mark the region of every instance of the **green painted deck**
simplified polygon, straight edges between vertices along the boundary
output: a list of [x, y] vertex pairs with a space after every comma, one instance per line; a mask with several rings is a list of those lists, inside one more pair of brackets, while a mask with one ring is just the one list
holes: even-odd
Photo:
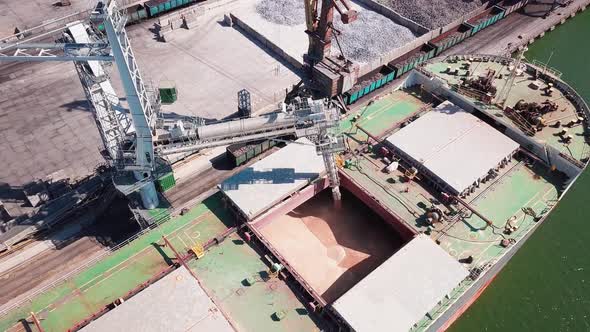
[[[556, 88], [551, 97], [545, 96], [541, 89], [534, 89], [529, 86], [534, 80], [527, 72], [523, 76], [516, 77], [515, 81], [505, 105], [512, 107], [520, 100], [541, 103], [549, 99], [558, 104], [558, 111], [550, 113], [544, 116], [546, 122], [550, 125], [558, 120], [565, 124], [577, 117], [575, 106]], [[584, 128], [581, 124], [568, 129], [568, 135], [573, 135], [572, 143], [565, 144], [557, 133], [563, 128], [546, 127], [541, 131], [535, 134], [534, 138], [539, 141], [544, 142], [556, 148], [561, 152], [578, 160], [582, 160], [590, 155], [590, 147], [584, 138]], [[468, 61], [464, 60], [456, 63], [450, 63], [442, 61], [428, 64], [425, 69], [451, 84], [458, 84], [460, 79], [467, 71], [461, 68]], [[510, 74], [509, 68], [497, 62], [471, 62], [472, 77], [483, 76], [489, 70], [496, 70], [496, 75], [503, 74], [503, 79], [496, 78], [494, 82], [499, 94], [502, 89], [507, 83], [507, 79]], [[486, 105], [485, 109], [493, 116], [509, 125], [513, 125], [511, 120], [506, 117], [501, 109], [493, 105]], [[450, 66], [452, 70], [459, 69], [459, 75], [449, 75], [446, 68]], [[542, 88], [547, 84], [542, 83]]]
[[[167, 267], [174, 256], [170, 248], [163, 247], [162, 234], [166, 237], [179, 252], [185, 252], [197, 243], [203, 244], [228, 229], [233, 223], [233, 218], [221, 203], [220, 194], [216, 194], [183, 215], [173, 218], [154, 229], [140, 236], [123, 247], [92, 265], [64, 283], [34, 298], [28, 303], [0, 318], [0, 330], [24, 330], [18, 320], [29, 317], [31, 311], [35, 312], [45, 331], [62, 331], [66, 330], [146, 281]], [[189, 261], [189, 266], [197, 275], [202, 285], [210, 294], [225, 315], [241, 331], [319, 331], [303, 305], [283, 281], [274, 278], [263, 283], [262, 278], [268, 269], [257, 253], [234, 233], [219, 245], [209, 249], [203, 258]], [[243, 281], [252, 275], [259, 281], [247, 287]], [[287, 315], [279, 321], [275, 315], [280, 311]], [[164, 210], [154, 212], [160, 214]]]
[[[209, 294], [222, 311], [229, 313], [231, 323], [240, 331], [319, 331], [305, 308], [284, 282], [276, 278], [266, 280], [268, 268], [254, 250], [235, 233], [218, 246], [211, 248], [203, 258], [191, 261], [189, 265], [199, 279], [202, 286]], [[283, 312], [287, 315], [280, 320], [274, 315], [278, 312]], [[246, 282], [247, 277], [258, 281], [251, 285]]]
[[[562, 183], [559, 177], [544, 167], [526, 164], [522, 161], [514, 160], [502, 170], [497, 178], [483, 185], [466, 199], [475, 209], [493, 222], [496, 228], [486, 227], [485, 221], [470, 212], [457, 213], [456, 207], [451, 207], [446, 210], [450, 212], [450, 221], [432, 228], [423, 222], [426, 211], [436, 199], [437, 194], [430, 191], [420, 182], [405, 182], [403, 174], [399, 171], [388, 174], [381, 171], [386, 165], [373, 154], [362, 154], [350, 168], [344, 170], [354, 181], [396, 214], [405, 224], [419, 232], [425, 232], [435, 240], [439, 240], [442, 248], [458, 260], [470, 256], [474, 257], [474, 262], [465, 266], [469, 269], [495, 261], [505, 253], [506, 249], [500, 246], [503, 231], [508, 219], [514, 217], [519, 228], [507, 237], [519, 240], [537, 225], [532, 216], [525, 214], [523, 208], [531, 207], [538, 215], [546, 213], [556, 202]], [[426, 315], [415, 330], [423, 331], [473, 283], [468, 278], [454, 290], [452, 294], [429, 312], [430, 318]]]
[[[464, 258], [470, 255], [476, 258], [472, 266], [487, 262], [502, 254], [506, 250], [498, 244], [503, 238], [501, 234], [508, 219], [515, 217], [518, 230], [507, 237], [519, 239], [535, 224], [533, 217], [524, 213], [522, 208], [531, 208], [539, 215], [547, 211], [548, 207], [558, 199], [558, 192], [547, 170], [538, 169], [533, 171], [523, 163], [519, 163], [489, 188], [470, 202], [473, 207], [493, 222], [496, 228], [486, 227], [486, 222], [477, 216], [472, 214], [441, 234], [437, 234], [443, 248], [456, 258]], [[542, 174], [547, 177], [537, 177]]]
[[[453, 256], [459, 259], [471, 255], [476, 258], [475, 265], [480, 261], [488, 261], [502, 253], [499, 243], [502, 238], [499, 234], [510, 217], [516, 217], [519, 230], [511, 235], [519, 239], [531, 224], [533, 218], [524, 214], [522, 208], [529, 207], [539, 214], [557, 199], [558, 188], [562, 184], [547, 170], [539, 168], [532, 169], [523, 162], [515, 160], [505, 168], [498, 178], [486, 185], [482, 185], [480, 189], [466, 199], [475, 209], [494, 222], [501, 230], [494, 230], [490, 227], [485, 228], [486, 222], [471, 213], [468, 217], [455, 216], [455, 222], [437, 226], [431, 230], [431, 238], [441, 240], [441, 246]], [[429, 227], [423, 222], [425, 213], [439, 194], [430, 191], [420, 182], [405, 182], [403, 173], [399, 171], [388, 174], [381, 171], [385, 166], [376, 156], [363, 154], [355, 166], [344, 170], [355, 182], [369, 192], [385, 206], [396, 213], [404, 223], [418, 232], [429, 231]], [[457, 209], [453, 207], [448, 209], [451, 217]]]
[[[27, 318], [32, 310], [41, 320], [41, 324], [46, 331], [64, 331], [147, 280], [168, 266], [169, 257], [175, 257], [169, 249], [154, 244], [163, 244], [161, 239], [164, 234], [178, 250], [185, 252], [187, 248], [198, 242], [203, 243], [227, 229], [226, 223], [230, 222], [230, 217], [222, 206], [219, 197], [214, 195], [182, 216], [176, 217], [157, 228], [143, 235], [84, 270], [73, 278], [47, 292], [33, 298], [31, 302], [19, 307], [0, 319], [0, 330], [7, 330], [18, 323], [18, 319]], [[19, 323], [14, 329], [21, 328]]]
[[[473, 201], [471, 205], [487, 217], [491, 219], [499, 229], [494, 230], [490, 227], [483, 229], [485, 222], [476, 216], [472, 215], [467, 218], [459, 225], [450, 229], [447, 233], [439, 238], [442, 247], [457, 258], [464, 258], [472, 254], [475, 259], [471, 266], [481, 266], [499, 259], [507, 250], [499, 245], [502, 238], [501, 233], [508, 218], [515, 216], [519, 229], [507, 237], [518, 240], [531, 231], [537, 224], [531, 216], [527, 215], [522, 211], [522, 207], [529, 207], [539, 214], [544, 213], [556, 203], [558, 193], [555, 187], [551, 182], [551, 174], [545, 174], [546, 178], [537, 178], [535, 174], [539, 175], [545, 172], [540, 169], [532, 170], [521, 164], [500, 180], [492, 189]], [[429, 312], [430, 317], [426, 316], [419, 322], [413, 331], [423, 331], [465, 292], [475, 281], [468, 278], [455, 288], [452, 293]]]
[[[427, 102], [415, 91], [405, 91], [397, 90], [381, 97], [370, 105], [360, 108], [357, 112], [353, 112], [340, 122], [340, 129], [349, 140], [352, 148], [363, 142], [367, 141], [368, 136], [356, 127], [357, 125], [368, 131], [378, 138], [386, 134], [390, 128], [403, 121], [408, 117], [415, 113], [425, 106]], [[362, 117], [354, 122], [354, 116], [358, 114]]]

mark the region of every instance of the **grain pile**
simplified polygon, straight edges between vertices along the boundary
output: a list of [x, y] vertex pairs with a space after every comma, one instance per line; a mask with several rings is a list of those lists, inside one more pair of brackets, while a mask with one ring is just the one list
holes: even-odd
[[[345, 56], [354, 61], [362, 63], [370, 62], [383, 54], [398, 48], [415, 39], [415, 35], [407, 28], [396, 23], [384, 16], [355, 4], [354, 8], [359, 12], [357, 20], [347, 25], [342, 23], [339, 15], [336, 11], [334, 17], [335, 28], [343, 33], [338, 38]], [[305, 24], [305, 13], [302, 1], [286, 0], [260, 0], [256, 5], [256, 11], [266, 20], [275, 24], [288, 25]], [[332, 54], [340, 53], [337, 44], [333, 39], [332, 48]]]
[[379, 3], [392, 9], [402, 15], [427, 28], [431, 29], [444, 26], [450, 23], [461, 16], [470, 12], [483, 4], [485, 0], [396, 0], [375, 0]]

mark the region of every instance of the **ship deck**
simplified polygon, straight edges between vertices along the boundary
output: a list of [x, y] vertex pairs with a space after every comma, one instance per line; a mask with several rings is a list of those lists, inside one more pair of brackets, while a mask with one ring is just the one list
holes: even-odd
[[358, 107], [354, 114], [358, 114], [362, 117], [356, 120], [349, 116], [341, 120], [340, 127], [346, 138], [349, 146], [354, 149], [364, 142], [366, 142], [368, 138], [367, 134], [357, 128], [359, 126], [373, 135], [377, 137], [382, 137], [392, 129], [392, 124], [402, 123], [416, 114], [429, 105], [433, 101], [431, 97], [420, 93], [417, 89], [410, 89], [405, 91], [395, 90], [374, 100], [370, 106], [365, 105]]
[[[223, 206], [219, 194], [215, 194], [183, 215], [172, 218], [155, 229], [142, 234], [111, 254], [94, 261], [61, 283], [49, 288], [0, 317], [0, 331], [26, 331], [29, 327], [23, 325], [23, 318], [30, 317], [30, 312], [35, 312], [45, 331], [65, 331], [161, 273], [167, 271], [175, 259], [172, 250], [164, 245], [163, 234], [179, 252], [184, 253], [196, 244], [202, 245], [228, 230], [235, 220]], [[220, 244], [209, 249], [205, 256], [198, 260], [191, 260], [189, 266], [199, 279], [201, 285], [232, 324], [245, 330], [272, 331], [278, 329], [290, 331], [312, 330], [316, 325], [299, 300], [283, 281], [275, 280], [246, 287], [241, 283], [247, 277], [263, 273], [268, 269], [256, 251], [234, 234]], [[288, 314], [280, 322], [272, 315], [279, 310]], [[154, 215], [167, 213], [165, 209], [153, 210]]]
[[[468, 269], [484, 268], [498, 259], [508, 250], [500, 245], [502, 238], [512, 238], [517, 241], [522, 238], [537, 225], [535, 219], [527, 208], [532, 209], [538, 217], [544, 214], [556, 203], [565, 180], [558, 172], [552, 172], [546, 167], [523, 155], [517, 155], [505, 167], [500, 169], [496, 178], [483, 184], [465, 199], [471, 207], [493, 222], [494, 227], [489, 227], [483, 219], [459, 205], [447, 205], [440, 202], [441, 195], [422, 179], [408, 182], [402, 172], [398, 170], [388, 173], [383, 170], [387, 165], [379, 154], [379, 143], [371, 141], [373, 148], [361, 148], [352, 156], [348, 155], [349, 167], [342, 169], [343, 174], [351, 179], [354, 184], [371, 195], [377, 201], [396, 214], [399, 222], [419, 233], [427, 234], [452, 256], [463, 262]], [[458, 297], [468, 288], [472, 281], [468, 278], [451, 294], [450, 298], [446, 298], [417, 324], [416, 330], [424, 329]], [[399, 90], [369, 106], [361, 107], [358, 112], [373, 113], [382, 111], [381, 118], [396, 118], [399, 107], [382, 108], [391, 99], [408, 99], [402, 96], [407, 91]], [[433, 205], [439, 207], [446, 215], [447, 221], [430, 226], [426, 222], [426, 212]], [[367, 128], [384, 126], [378, 118], [363, 117], [356, 122]], [[418, 92], [412, 91], [414, 105], [406, 107], [417, 110], [424, 106], [427, 99]], [[502, 233], [509, 219], [519, 228], [508, 236]], [[388, 123], [389, 128], [396, 128], [400, 124], [394, 121]], [[384, 128], [379, 130], [384, 133], [393, 131]], [[467, 263], [469, 256], [473, 257], [473, 262]], [[405, 115], [398, 115], [397, 119], [404, 119]]]
[[[521, 208], [530, 207], [538, 214], [542, 213], [557, 199], [559, 180], [546, 170], [539, 167], [535, 164], [531, 165], [522, 160], [515, 160], [507, 166], [503, 173], [490, 185], [471, 195], [468, 201], [470, 205], [492, 221], [496, 227], [503, 229], [508, 219], [515, 216], [520, 229], [510, 236], [518, 238], [520, 234], [525, 232], [534, 224], [533, 218], [523, 212]], [[344, 171], [358, 185], [373, 195], [384, 205], [396, 213], [405, 224], [419, 232], [428, 232], [429, 227], [424, 220], [427, 209], [438, 202], [439, 195], [429, 189], [428, 185], [420, 181], [405, 182], [403, 174], [398, 171], [388, 174], [381, 171], [385, 166], [380, 159], [363, 153], [355, 165]], [[457, 213], [449, 222], [430, 230], [432, 238], [440, 241], [442, 246], [453, 256], [459, 259], [471, 256], [476, 258], [472, 264], [474, 266], [489, 261], [501, 253], [499, 243], [502, 238], [501, 232], [491, 227], [486, 227], [486, 222], [479, 217], [471, 213], [461, 217], [455, 206], [442, 211], [448, 211], [450, 215]]]
[[[580, 161], [585, 161], [590, 155], [590, 144], [584, 129], [584, 123], [570, 127], [564, 126], [569, 122], [578, 118], [576, 107], [558, 89], [554, 89], [552, 96], [547, 96], [543, 89], [548, 85], [539, 77], [536, 81], [531, 73], [523, 72], [522, 75], [516, 77], [514, 83], [506, 100], [505, 106], [513, 107], [519, 101], [542, 103], [548, 100], [555, 102], [558, 106], [558, 110], [547, 114], [543, 116], [548, 126], [535, 134], [535, 139], [546, 143], [556, 148], [561, 152]], [[464, 66], [470, 63], [471, 77], [485, 76], [488, 70], [493, 70], [496, 74], [494, 81], [498, 96], [507, 84], [512, 69], [499, 62], [486, 62], [478, 61], [470, 62], [466, 60], [450, 61], [446, 58], [445, 61], [433, 62], [426, 65], [425, 69], [440, 78], [452, 85], [460, 84], [460, 78], [465, 77], [466, 70]], [[502, 109], [495, 105], [484, 105], [479, 102], [475, 102], [481, 106], [485, 106], [485, 110], [494, 117], [500, 120], [504, 119], [503, 123], [516, 127], [512, 121], [506, 117]], [[567, 145], [558, 132], [567, 127], [568, 134], [573, 136], [573, 140]], [[458, 75], [450, 74], [448, 70], [449, 66], [452, 72], [458, 68]], [[558, 128], [553, 125], [558, 121], [563, 124]], [[541, 86], [533, 88], [533, 82]], [[502, 74], [502, 79], [498, 78], [498, 74]]]

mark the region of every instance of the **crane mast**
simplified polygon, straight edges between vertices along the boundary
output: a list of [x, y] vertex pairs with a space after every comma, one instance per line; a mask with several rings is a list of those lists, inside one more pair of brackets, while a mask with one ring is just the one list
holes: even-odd
[[[105, 7], [101, 1], [91, 16], [91, 20], [102, 21], [111, 49], [112, 54], [118, 69], [127, 99], [128, 106], [135, 130], [135, 157], [133, 163], [122, 165], [127, 170], [132, 170], [137, 181], [143, 181], [152, 177], [151, 173], [155, 167], [155, 159], [153, 145], [153, 134], [155, 134], [156, 114], [149, 98], [125, 30], [126, 18], [116, 6], [116, 1], [110, 1]], [[152, 209], [158, 206], [158, 195], [153, 181], [147, 181], [139, 190], [144, 207]], [[119, 160], [125, 162], [125, 158]]]
[[[330, 56], [331, 45], [334, 29], [333, 23], [334, 15], [334, 10], [338, 11], [341, 17], [341, 21], [345, 24], [349, 24], [357, 19], [357, 12], [353, 10], [348, 0], [308, 0], [304, 0], [305, 4], [305, 8], [307, 33], [309, 37], [309, 46], [306, 60], [310, 66], [312, 66]], [[320, 1], [321, 1], [321, 8], [318, 8]]]
[[[505, 84], [500, 92], [497, 97], [496, 101], [500, 106], [504, 107], [512, 89], [514, 85], [514, 82], [516, 78], [518, 70], [520, 70], [521, 65], [524, 57], [524, 53], [529, 49], [526, 47], [520, 48], [513, 63], [513, 67], [508, 78], [507, 79]], [[510, 57], [510, 54], [507, 55]]]

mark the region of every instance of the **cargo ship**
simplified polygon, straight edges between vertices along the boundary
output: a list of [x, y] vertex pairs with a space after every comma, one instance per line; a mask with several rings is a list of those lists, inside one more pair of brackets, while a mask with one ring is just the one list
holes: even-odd
[[[279, 264], [285, 280], [294, 280], [300, 289], [304, 289], [309, 306], [341, 329], [359, 331], [443, 331], [473, 303], [517, 250], [544, 220], [588, 163], [588, 107], [572, 88], [559, 79], [560, 73], [546, 66], [535, 66], [519, 60], [497, 56], [471, 55], [452, 56], [427, 63], [410, 73], [395, 91], [367, 102], [342, 121], [341, 129], [347, 137], [348, 151], [340, 155], [340, 174], [344, 205], [341, 211], [326, 211], [326, 182], [309, 175], [324, 173], [320, 159], [313, 163], [313, 147], [304, 158], [304, 146], [291, 144], [274, 155], [253, 165], [251, 171], [232, 177], [219, 186], [224, 199], [245, 226], [244, 235], [246, 239], [260, 243], [273, 264]], [[279, 180], [292, 177], [287, 185]], [[311, 177], [297, 180], [297, 174]]]
[[[243, 90], [238, 93], [238, 118], [216, 123], [162, 119], [162, 125], [151, 135], [158, 154], [154, 174], [128, 183], [112, 182], [104, 167], [89, 201], [73, 192], [82, 209], [67, 208], [74, 222], [38, 241], [28, 240], [47, 221], [42, 208], [39, 219], [12, 229], [19, 237], [3, 243], [1, 263], [5, 294], [0, 295], [0, 331], [118, 331], [128, 329], [155, 331], [444, 331], [475, 301], [528, 238], [541, 225], [588, 164], [590, 156], [590, 108], [562, 78], [560, 72], [540, 62], [526, 63], [522, 47], [515, 58], [482, 54], [446, 55], [448, 50], [522, 7], [528, 1], [503, 1], [477, 11], [474, 15], [422, 36], [392, 59], [365, 67], [356, 83], [332, 100], [293, 96], [271, 113], [252, 117], [249, 92]], [[127, 214], [126, 200], [116, 196], [114, 187], [132, 199], [131, 210], [142, 231], [111, 247], [71, 239], [81, 228], [96, 230], [113, 226], [107, 223], [95, 228], [75, 219], [83, 212], [118, 221], [118, 208], [107, 208], [112, 201], [122, 201]], [[196, 1], [138, 1], [125, 12], [127, 23], [137, 23]], [[175, 85], [159, 86], [162, 104], [177, 101]], [[314, 131], [329, 122], [331, 136], [320, 144]], [[339, 118], [322, 118], [323, 105], [339, 112]], [[153, 178], [155, 198], [140, 193]], [[87, 30], [75, 24], [68, 27], [78, 39]], [[73, 240], [69, 250], [46, 250], [64, 245]], [[65, 211], [64, 205], [55, 199], [52, 204]], [[90, 60], [90, 71], [102, 70]], [[339, 147], [325, 153], [330, 143]], [[241, 105], [245, 91], [248, 107]], [[143, 200], [145, 208], [132, 205]]]
[[[193, 207], [179, 211], [164, 206], [151, 211], [151, 226], [59, 280], [14, 303], [3, 312], [1, 328], [8, 331], [24, 330], [23, 316], [48, 330], [116, 331], [131, 328], [151, 330], [361, 331], [441, 331], [449, 327], [477, 298], [547, 216], [586, 166], [590, 152], [588, 137], [590, 109], [576, 92], [560, 78], [559, 72], [547, 66], [499, 56], [470, 54], [435, 58], [408, 72], [403, 78], [377, 96], [359, 101], [340, 118], [339, 127], [347, 148], [336, 156], [342, 199], [340, 207], [334, 206], [324, 162], [307, 138], [258, 141], [249, 146], [229, 146], [233, 166], [243, 166]], [[175, 168], [158, 182], [164, 197], [175, 193]]]

